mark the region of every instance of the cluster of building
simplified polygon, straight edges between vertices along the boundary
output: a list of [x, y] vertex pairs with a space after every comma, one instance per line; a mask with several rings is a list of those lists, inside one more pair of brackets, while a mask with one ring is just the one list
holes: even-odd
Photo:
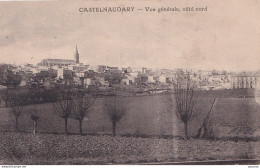
[[166, 91], [172, 88], [172, 83], [176, 80], [176, 75], [180, 72], [189, 73], [192, 79], [197, 82], [202, 89], [209, 90], [228, 89], [249, 88], [253, 88], [257, 87], [257, 82], [260, 76], [260, 73], [239, 73], [239, 74], [223, 72], [217, 72], [216, 70], [210, 71], [198, 71], [177, 69], [173, 70], [163, 69], [157, 69], [141, 68], [139, 69], [131, 67], [123, 68], [114, 67], [103, 65], [91, 66], [80, 63], [78, 50], [76, 46], [75, 58], [74, 60], [60, 59], [44, 59], [36, 65], [27, 64], [22, 66], [17, 66], [13, 68], [13, 72], [20, 74], [22, 78], [21, 86], [38, 87], [53, 87], [57, 84], [72, 85], [87, 88], [93, 87], [105, 90], [114, 87], [123, 90], [133, 91], [137, 93], [156, 93]]

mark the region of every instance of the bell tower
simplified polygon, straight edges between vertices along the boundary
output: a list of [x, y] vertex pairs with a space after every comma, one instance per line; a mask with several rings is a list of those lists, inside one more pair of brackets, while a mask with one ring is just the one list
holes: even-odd
[[75, 60], [76, 64], [79, 64], [79, 55], [77, 47], [77, 44], [76, 47]]

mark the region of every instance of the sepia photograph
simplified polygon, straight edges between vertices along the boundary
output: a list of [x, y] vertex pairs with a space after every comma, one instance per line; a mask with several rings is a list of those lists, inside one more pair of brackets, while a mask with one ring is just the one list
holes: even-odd
[[22, 168], [32, 165], [149, 165], [246, 165], [246, 167], [257, 168], [260, 162], [260, 0], [207, 0], [122, 0], [38, 0], [0, 0], [0, 166], [6, 168], [11, 165], [18, 165]]

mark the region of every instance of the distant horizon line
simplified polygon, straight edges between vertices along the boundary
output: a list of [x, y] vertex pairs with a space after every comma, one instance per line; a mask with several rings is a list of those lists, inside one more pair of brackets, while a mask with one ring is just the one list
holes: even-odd
[[[145, 68], [155, 70], [164, 70], [162, 69], [169, 70], [175, 70], [180, 69], [187, 70], [204, 71], [211, 71], [215, 70], [219, 72], [219, 71], [236, 72], [255, 72], [260, 71], [260, 69], [256, 70], [231, 70], [223, 69], [211, 68], [213, 69], [205, 68], [200, 69], [198, 68], [189, 68], [179, 67], [175, 68], [165, 67], [158, 67], [140, 66], [131, 66], [127, 65], [129, 66], [122, 66], [121, 68], [133, 68], [138, 69]], [[28, 64], [31, 65], [37, 66], [39, 64], [37, 63], [20, 63], [18, 64], [14, 63], [0, 62], [0, 66], [2, 64], [6, 64], [19, 66]], [[78, 64], [89, 65], [91, 67], [100, 66], [104, 66], [115, 67], [119, 68], [121, 67], [120, 66], [104, 64], [96, 64], [92, 65], [81, 62]], [[67, 60], [76, 61], [72, 59], [67, 59], [53, 58], [43, 58], [46, 59], [65, 60]]]

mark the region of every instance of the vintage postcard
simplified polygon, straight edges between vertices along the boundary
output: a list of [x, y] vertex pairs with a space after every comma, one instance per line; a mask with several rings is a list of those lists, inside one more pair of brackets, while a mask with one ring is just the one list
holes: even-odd
[[23, 1], [19, 0], [11, 1], [1, 0], [0, 6], [0, 165], [25, 165], [108, 165], [112, 164], [129, 165], [213, 165], [232, 165], [237, 164], [257, 166], [260, 162], [260, 17], [260, 0], [207, 0], [122, 0], [89, 0], [85, 1], [59, 0]]

